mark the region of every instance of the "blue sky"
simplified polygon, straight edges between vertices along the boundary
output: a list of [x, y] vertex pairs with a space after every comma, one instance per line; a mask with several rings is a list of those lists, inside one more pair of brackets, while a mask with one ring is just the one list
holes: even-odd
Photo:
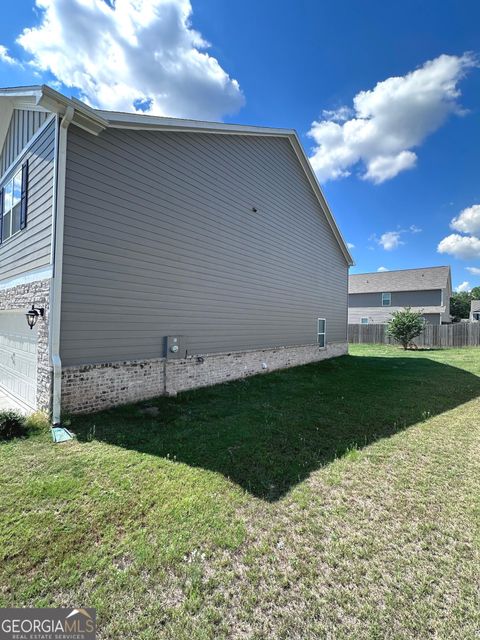
[[201, 0], [118, 0], [112, 9], [104, 0], [36, 0], [19, 0], [4, 8], [0, 31], [0, 86], [52, 82], [67, 94], [77, 95], [102, 108], [131, 109], [134, 103], [159, 114], [218, 119], [233, 122], [296, 128], [301, 138], [346, 240], [354, 245], [355, 272], [446, 264], [452, 265], [454, 286], [480, 286], [480, 67], [480, 4], [476, 1], [422, 0], [350, 2], [335, 3], [315, 0], [290, 2]]

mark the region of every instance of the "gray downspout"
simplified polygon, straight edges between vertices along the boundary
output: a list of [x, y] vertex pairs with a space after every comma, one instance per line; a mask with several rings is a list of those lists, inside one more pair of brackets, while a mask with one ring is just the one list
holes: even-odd
[[52, 295], [50, 317], [50, 328], [51, 360], [53, 372], [52, 426], [52, 433], [54, 441], [59, 441], [71, 438], [71, 434], [61, 427], [61, 396], [62, 368], [60, 354], [60, 336], [63, 254], [64, 231], [65, 193], [67, 141], [68, 128], [75, 114], [73, 106], [68, 106], [60, 123], [58, 140], [57, 159], [57, 171], [56, 180], [57, 184], [54, 226], [54, 250]]

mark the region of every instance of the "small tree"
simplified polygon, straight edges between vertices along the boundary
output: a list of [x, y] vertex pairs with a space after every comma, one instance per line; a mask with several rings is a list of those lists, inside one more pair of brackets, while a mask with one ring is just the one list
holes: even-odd
[[450, 302], [450, 313], [457, 321], [461, 319], [466, 319], [469, 317], [470, 309], [470, 303], [471, 297], [470, 293], [466, 292], [457, 292], [451, 295]]
[[470, 293], [472, 301], [473, 300], [480, 300], [480, 286], [477, 286], [473, 288], [472, 289]]
[[414, 339], [419, 336], [422, 332], [424, 328], [424, 320], [421, 313], [413, 311], [408, 307], [403, 310], [394, 312], [391, 319], [387, 325], [387, 334], [401, 344], [406, 351]]

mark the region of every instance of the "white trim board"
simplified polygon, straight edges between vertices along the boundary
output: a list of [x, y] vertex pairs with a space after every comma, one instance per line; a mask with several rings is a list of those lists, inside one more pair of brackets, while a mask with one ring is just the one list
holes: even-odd
[[0, 281], [0, 291], [27, 284], [38, 281], [46, 280], [51, 278], [53, 274], [53, 270], [51, 264], [49, 266], [26, 272], [16, 277]]

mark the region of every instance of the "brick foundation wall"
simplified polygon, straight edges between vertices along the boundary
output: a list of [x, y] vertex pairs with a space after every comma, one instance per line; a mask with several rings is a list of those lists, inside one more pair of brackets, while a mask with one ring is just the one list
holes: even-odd
[[22, 310], [26, 312], [33, 302], [38, 307], [43, 307], [45, 311], [44, 317], [37, 320], [38, 333], [37, 354], [37, 408], [49, 412], [51, 408], [52, 372], [49, 360], [48, 327], [50, 288], [50, 279], [21, 284], [10, 288], [0, 290], [0, 310]]
[[118, 405], [139, 401], [165, 394], [164, 377], [165, 359], [154, 359], [144, 361], [128, 361], [112, 363], [85, 365], [78, 367], [67, 367], [62, 370], [62, 410], [71, 413], [87, 413]]
[[166, 392], [170, 394], [194, 388], [212, 385], [278, 369], [287, 368], [342, 355], [348, 352], [348, 343], [336, 344], [328, 345], [326, 349], [320, 349], [315, 345], [306, 345], [240, 352], [223, 353], [206, 356], [203, 363], [198, 363], [195, 356], [191, 358], [178, 360], [169, 360], [167, 365]]
[[239, 352], [222, 353], [203, 356], [203, 362], [199, 362], [196, 355], [185, 359], [158, 359], [86, 365], [65, 368], [62, 373], [62, 407], [64, 411], [72, 413], [88, 413], [114, 406], [148, 399], [165, 394], [174, 395], [178, 392], [190, 389], [212, 385], [278, 369], [286, 368], [343, 355], [348, 352], [348, 343], [329, 344], [326, 349], [320, 349], [315, 345], [305, 345]]

